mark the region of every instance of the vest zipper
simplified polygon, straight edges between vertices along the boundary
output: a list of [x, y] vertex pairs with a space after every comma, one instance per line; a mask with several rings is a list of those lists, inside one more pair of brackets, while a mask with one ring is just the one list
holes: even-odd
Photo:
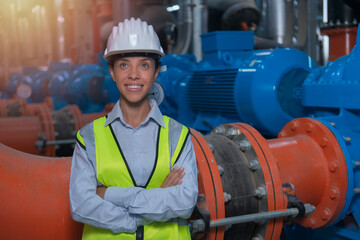
[[143, 240], [144, 238], [144, 226], [139, 226], [136, 231], [136, 240]]

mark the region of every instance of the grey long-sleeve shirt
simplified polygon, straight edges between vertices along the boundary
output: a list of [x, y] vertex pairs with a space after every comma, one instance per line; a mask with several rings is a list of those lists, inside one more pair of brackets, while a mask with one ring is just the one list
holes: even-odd
[[[115, 233], [124, 232], [134, 232], [138, 226], [147, 224], [153, 221], [176, 221], [180, 224], [186, 224], [185, 219], [190, 216], [195, 205], [198, 193], [197, 184], [197, 172], [195, 156], [190, 136], [186, 141], [184, 148], [175, 166], [184, 167], [185, 174], [180, 185], [166, 188], [145, 189], [141, 187], [109, 187], [106, 191], [104, 200], [96, 194], [96, 188], [101, 185], [96, 178], [96, 163], [93, 127], [91, 122], [79, 131], [84, 138], [86, 149], [77, 144], [73, 156], [69, 191], [71, 211], [74, 220], [100, 228], [109, 229]], [[145, 120], [135, 129], [125, 122], [120, 107], [120, 102], [117, 102], [113, 109], [109, 114], [105, 124], [111, 124], [115, 135], [121, 147], [137, 185], [144, 186], [149, 178], [155, 160], [157, 133], [159, 125], [165, 127], [163, 117], [155, 101], [150, 99], [151, 111]], [[174, 120], [170, 118], [169, 129], [170, 158], [174, 152], [183, 126]], [[168, 167], [171, 168], [171, 162]]]

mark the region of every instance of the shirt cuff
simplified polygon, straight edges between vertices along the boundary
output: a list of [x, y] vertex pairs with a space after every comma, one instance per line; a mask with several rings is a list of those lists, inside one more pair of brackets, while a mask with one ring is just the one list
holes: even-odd
[[128, 209], [129, 204], [127, 204], [125, 203], [123, 198], [126, 188], [122, 187], [108, 187], [106, 191], [105, 190], [104, 200], [108, 201], [114, 204], [124, 208]]
[[129, 209], [131, 203], [132, 203], [134, 196], [143, 188], [131, 187], [123, 187], [116, 186], [112, 187], [108, 187], [106, 191], [104, 196], [104, 200], [108, 201], [118, 206], [125, 208], [125, 209]]

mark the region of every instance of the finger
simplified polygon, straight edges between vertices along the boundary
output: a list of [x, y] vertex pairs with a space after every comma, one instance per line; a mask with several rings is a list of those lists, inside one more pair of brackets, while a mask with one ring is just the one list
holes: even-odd
[[174, 168], [169, 174], [167, 177], [168, 179], [172, 181], [173, 180], [179, 177], [183, 171], [183, 169], [179, 168]]
[[171, 184], [173, 185], [177, 185], [181, 184], [182, 180], [182, 179], [185, 175], [185, 173], [182, 168], [182, 171], [178, 172], [176, 175], [174, 174], [171, 179]]
[[180, 175], [184, 172], [184, 168], [182, 167], [178, 168], [176, 168], [175, 170], [175, 168], [169, 173], [173, 175], [171, 176], [176, 176]]

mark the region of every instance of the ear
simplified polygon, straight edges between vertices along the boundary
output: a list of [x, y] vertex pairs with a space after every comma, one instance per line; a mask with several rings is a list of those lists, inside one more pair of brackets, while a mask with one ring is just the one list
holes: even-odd
[[109, 66], [110, 75], [111, 75], [113, 81], [116, 82], [115, 80], [114, 69], [112, 66]]
[[154, 74], [153, 82], [155, 82], [157, 78], [160, 71], [160, 67], [157, 67]]

